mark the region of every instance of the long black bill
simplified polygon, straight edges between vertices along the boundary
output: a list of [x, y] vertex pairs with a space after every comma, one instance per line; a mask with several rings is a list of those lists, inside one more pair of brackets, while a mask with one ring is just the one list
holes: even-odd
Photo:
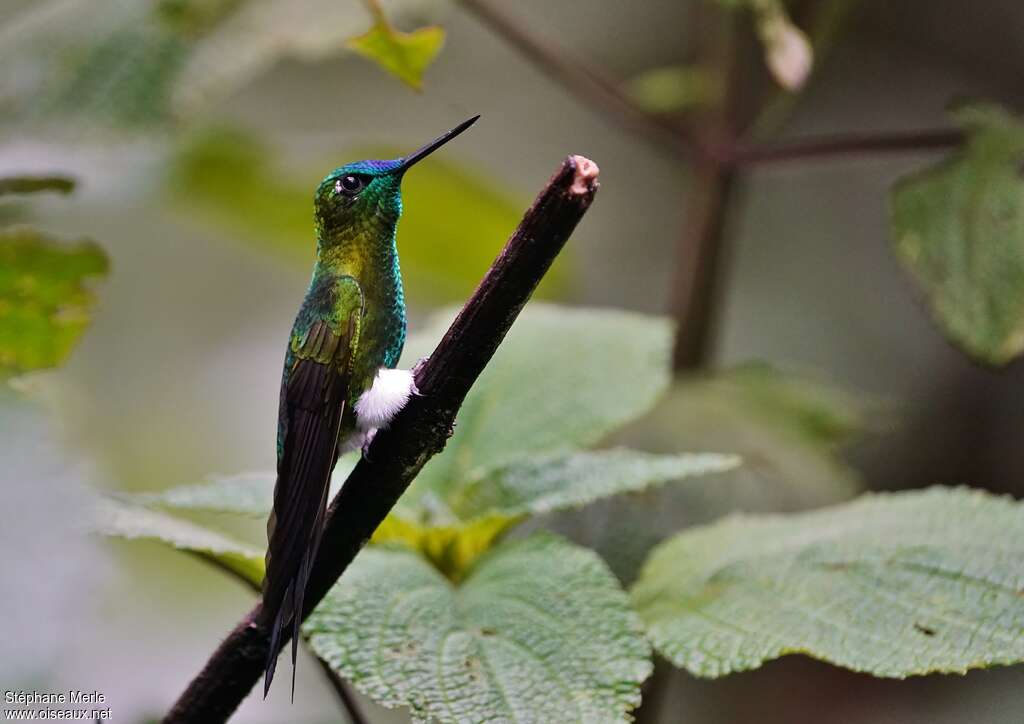
[[409, 168], [430, 154], [462, 133], [478, 120], [481, 116], [477, 115], [470, 118], [413, 153], [403, 158], [400, 166], [395, 171], [399, 173], [403, 173]]

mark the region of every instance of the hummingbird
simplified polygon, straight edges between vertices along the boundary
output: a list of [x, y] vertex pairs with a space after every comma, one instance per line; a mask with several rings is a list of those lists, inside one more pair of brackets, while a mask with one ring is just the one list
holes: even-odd
[[339, 454], [351, 450], [366, 450], [373, 438], [417, 392], [412, 371], [395, 369], [405, 342], [407, 322], [395, 231], [402, 212], [401, 183], [405, 173], [415, 164], [469, 128], [480, 117], [475, 115], [408, 156], [392, 160], [365, 160], [341, 166], [324, 178], [314, 194], [314, 217], [317, 247], [311, 281], [290, 333], [281, 384], [277, 436], [277, 471], [272, 512], [267, 523], [268, 542], [261, 623], [270, 626], [271, 638], [264, 679], [264, 698], [270, 689], [286, 625], [292, 625], [292, 698], [294, 694], [296, 656], [305, 590], [322, 535], [331, 475]]

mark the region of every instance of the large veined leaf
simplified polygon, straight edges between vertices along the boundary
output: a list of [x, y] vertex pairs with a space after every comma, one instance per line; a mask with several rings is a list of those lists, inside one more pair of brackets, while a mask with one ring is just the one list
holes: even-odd
[[884, 678], [939, 673], [1024, 661], [1024, 507], [1018, 502], [972, 490], [935, 488], [926, 491], [868, 496], [840, 506], [798, 515], [739, 516], [681, 533], [654, 550], [631, 594], [655, 646], [666, 658], [696, 675], [715, 677], [760, 666], [765, 661], [786, 654], [801, 653]]
[[454, 585], [412, 551], [370, 548], [362, 552], [303, 626], [313, 650], [358, 689], [386, 706], [408, 706], [416, 721], [462, 722], [525, 721], [622, 722], [641, 699], [639, 685], [651, 672], [648, 644], [640, 634], [639, 623], [617, 581], [596, 555], [549, 535], [539, 534], [525, 540], [503, 544], [481, 559], [460, 584]]
[[158, 492], [142, 493], [132, 496], [132, 501], [141, 505], [185, 511], [196, 511], [233, 514], [256, 517], [265, 517], [272, 510], [275, 473], [271, 471], [212, 476], [205, 482], [172, 487]]
[[88, 324], [95, 297], [85, 283], [89, 279], [105, 275], [108, 267], [106, 254], [92, 242], [62, 244], [31, 228], [17, 227], [0, 230], [0, 377], [57, 365], [63, 362]]
[[[396, 541], [421, 551], [450, 577], [457, 578], [509, 528], [533, 516], [574, 509], [617, 495], [639, 492], [669, 482], [728, 471], [740, 464], [736, 456], [713, 454], [658, 455], [621, 449], [523, 459], [460, 486], [447, 488], [444, 498], [432, 491], [410, 503], [400, 504], [373, 537], [376, 542]], [[701, 485], [713, 486], [718, 483], [712, 480]]]
[[[467, 397], [458, 415], [455, 431], [443, 452], [428, 462], [404, 500], [408, 505], [429, 489], [445, 498], [445, 490], [530, 456], [564, 454], [595, 444], [610, 432], [647, 411], [668, 386], [671, 324], [665, 319], [620, 311], [561, 307], [533, 303], [525, 309]], [[446, 329], [452, 314], [446, 313], [408, 343], [403, 359], [405, 365], [429, 354]]]
[[[273, 505], [273, 492], [276, 476], [272, 470], [228, 475], [211, 476], [206, 482], [178, 486], [157, 492], [136, 494], [131, 497], [132, 501], [141, 505], [184, 511], [237, 514], [247, 516], [264, 517], [270, 513]], [[332, 477], [330, 496], [335, 495], [358, 460], [358, 454], [350, 454], [339, 457]]]
[[707, 453], [660, 455], [624, 449], [615, 449], [574, 453], [551, 457], [531, 458], [506, 466], [453, 491], [451, 508], [462, 520], [497, 513], [510, 516], [534, 515], [581, 507], [596, 500], [630, 492], [637, 492], [668, 481], [726, 471], [734, 468], [741, 462], [734, 456]]
[[[179, 150], [167, 182], [176, 201], [187, 211], [189, 220], [216, 224], [247, 240], [289, 255], [297, 263], [309, 265], [315, 244], [312, 216], [312, 192], [319, 180], [335, 166], [361, 158], [391, 158], [410, 151], [420, 140], [405, 149], [356, 149], [338, 153], [303, 175], [288, 173], [280, 168], [274, 151], [247, 134], [217, 128], [199, 134]], [[455, 166], [439, 155], [421, 162], [403, 181], [404, 211], [398, 234], [406, 290], [410, 298], [443, 301], [465, 298], [472, 291], [519, 220], [523, 206], [490, 180]], [[544, 295], [557, 296], [566, 286], [565, 264], [556, 264], [539, 291]]]
[[975, 359], [994, 365], [1005, 364], [1024, 351], [1024, 141], [1024, 123], [999, 108], [985, 106], [962, 109], [955, 115], [968, 132], [968, 143], [941, 164], [906, 177], [894, 187], [891, 198], [891, 226], [897, 256], [926, 294], [936, 321], [949, 339]]
[[[450, 502], [432, 496], [414, 508], [406, 506], [386, 519], [374, 534], [374, 543], [399, 543], [422, 553], [447, 575], [456, 579], [509, 528], [529, 516], [579, 507], [608, 496], [639, 491], [664, 482], [730, 470], [740, 462], [734, 456], [711, 454], [656, 455], [621, 449], [526, 460], [508, 466], [455, 492]], [[217, 476], [203, 483], [180, 486], [157, 492], [131, 496], [134, 503], [179, 511], [225, 513], [264, 517], [272, 510], [273, 472], [255, 472], [229, 476]], [[340, 459], [332, 480], [332, 496], [336, 493], [358, 459], [354, 454]]]
[[839, 456], [837, 447], [854, 438], [879, 417], [878, 405], [814, 379], [787, 374], [758, 363], [678, 381], [648, 414], [611, 439], [617, 445], [641, 444], [660, 453], [680, 455], [702, 450], [725, 450], [742, 458], [742, 465], [695, 484], [675, 484], [599, 501], [582, 511], [560, 515], [552, 522], [558, 531], [599, 552], [624, 581], [632, 580], [651, 548], [686, 525], [704, 524], [736, 511], [759, 512], [795, 511], [841, 502], [854, 496], [860, 488], [859, 476]]
[[96, 506], [94, 528], [104, 535], [128, 539], [149, 539], [159, 541], [178, 549], [191, 552], [226, 568], [256, 586], [262, 581], [264, 573], [264, 559], [263, 552], [221, 533], [164, 513], [110, 499], [101, 499]]
[[[392, 514], [385, 519], [375, 532], [372, 541], [379, 544], [396, 543], [423, 553], [445, 575], [456, 578], [480, 555], [488, 549], [519, 518], [498, 514], [479, 517], [471, 521], [429, 522]], [[131, 502], [138, 505], [175, 511], [229, 514], [265, 518], [272, 510], [275, 475], [271, 472], [254, 472], [228, 476], [218, 476], [202, 483], [179, 486], [162, 491], [131, 496]], [[335, 495], [354, 465], [354, 458], [347, 456], [340, 460], [333, 476], [330, 495]]]

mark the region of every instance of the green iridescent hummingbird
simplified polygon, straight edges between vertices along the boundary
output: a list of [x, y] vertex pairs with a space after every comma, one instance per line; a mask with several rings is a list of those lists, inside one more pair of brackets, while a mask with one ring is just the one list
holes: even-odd
[[267, 525], [268, 543], [261, 623], [271, 626], [271, 643], [265, 670], [264, 697], [271, 685], [285, 627], [292, 624], [292, 692], [303, 597], [322, 533], [330, 478], [339, 453], [367, 446], [378, 429], [383, 428], [416, 391], [411, 372], [395, 369], [406, 338], [405, 306], [395, 233], [402, 210], [401, 181], [406, 170], [468, 128], [480, 117], [474, 116], [407, 157], [394, 160], [369, 160], [347, 164], [330, 173], [317, 188], [314, 199], [317, 252], [311, 282], [293, 325], [286, 354], [280, 395], [277, 446], [278, 463], [273, 508]]

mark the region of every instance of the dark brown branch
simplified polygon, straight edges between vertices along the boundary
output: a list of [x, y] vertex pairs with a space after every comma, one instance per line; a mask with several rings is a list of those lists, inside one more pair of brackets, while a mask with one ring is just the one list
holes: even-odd
[[934, 129], [902, 132], [888, 132], [812, 137], [779, 142], [747, 145], [739, 144], [731, 150], [730, 157], [735, 164], [745, 166], [839, 156], [864, 156], [888, 153], [908, 153], [954, 149], [966, 140], [963, 132], [953, 129]]
[[493, 32], [504, 39], [544, 72], [559, 82], [565, 88], [618, 124], [655, 142], [661, 148], [671, 148], [686, 155], [692, 155], [692, 145], [687, 139], [685, 130], [667, 119], [648, 113], [638, 106], [621, 88], [620, 83], [603, 72], [568, 54], [565, 50], [545, 41], [526, 29], [495, 3], [484, 0], [461, 0], [461, 4]]
[[[466, 304], [432, 355], [416, 371], [416, 383], [423, 396], [415, 397], [374, 440], [367, 456], [360, 460], [329, 508], [324, 534], [305, 597], [304, 618], [322, 600], [430, 457], [443, 449], [464, 398], [590, 204], [597, 189], [597, 166], [583, 157], [573, 156], [567, 158], [534, 202], [470, 300]], [[221, 643], [163, 720], [172, 724], [215, 724], [227, 720], [261, 676], [269, 645], [269, 632], [258, 624], [260, 608], [258, 603]]]

